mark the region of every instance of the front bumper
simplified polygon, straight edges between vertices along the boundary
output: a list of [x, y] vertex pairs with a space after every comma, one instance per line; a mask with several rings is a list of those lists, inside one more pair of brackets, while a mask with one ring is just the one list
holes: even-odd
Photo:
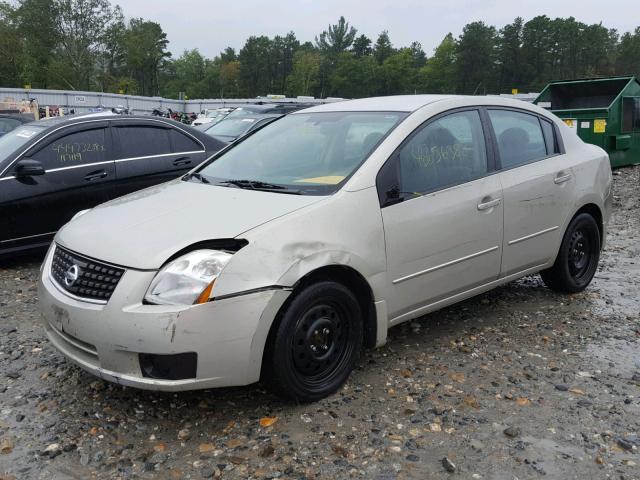
[[[271, 324], [281, 306], [289, 294], [287, 290], [268, 290], [192, 306], [143, 305], [141, 301], [156, 272], [127, 269], [106, 305], [93, 304], [71, 298], [60, 289], [50, 275], [53, 246], [45, 258], [39, 283], [39, 301], [46, 333], [51, 342], [70, 360], [86, 370], [103, 379], [120, 384], [144, 389], [174, 391], [251, 384], [259, 379], [263, 351]], [[189, 352], [197, 353], [197, 368], [195, 378], [180, 380], [167, 380], [144, 377], [140, 365], [139, 354], [169, 355]]]

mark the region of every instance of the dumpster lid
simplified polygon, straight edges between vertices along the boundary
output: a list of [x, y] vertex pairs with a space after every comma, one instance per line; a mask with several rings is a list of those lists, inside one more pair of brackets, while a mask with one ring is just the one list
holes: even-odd
[[635, 81], [635, 77], [629, 76], [627, 77], [615, 77], [582, 79], [553, 82], [547, 85], [543, 91], [533, 103], [545, 101], [551, 103], [550, 110], [604, 109], [609, 108], [624, 89], [631, 81]]

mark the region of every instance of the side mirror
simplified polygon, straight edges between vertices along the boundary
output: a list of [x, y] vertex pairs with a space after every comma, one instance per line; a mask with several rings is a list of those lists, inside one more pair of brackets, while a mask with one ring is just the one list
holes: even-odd
[[16, 163], [15, 172], [15, 176], [19, 178], [22, 177], [27, 177], [43, 175], [45, 174], [45, 170], [41, 162], [35, 160], [29, 159], [23, 159]]
[[384, 206], [388, 206], [396, 204], [401, 202], [405, 199], [401, 196], [401, 192], [396, 184], [389, 189], [385, 193], [385, 197]]

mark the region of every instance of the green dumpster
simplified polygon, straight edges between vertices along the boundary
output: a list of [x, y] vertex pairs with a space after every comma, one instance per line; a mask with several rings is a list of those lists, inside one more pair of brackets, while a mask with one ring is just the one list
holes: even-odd
[[640, 83], [635, 77], [627, 76], [560, 81], [549, 83], [534, 101], [535, 104], [548, 109], [563, 120], [571, 128], [575, 130], [578, 136], [586, 142], [602, 147], [609, 155], [612, 167], [640, 164]]

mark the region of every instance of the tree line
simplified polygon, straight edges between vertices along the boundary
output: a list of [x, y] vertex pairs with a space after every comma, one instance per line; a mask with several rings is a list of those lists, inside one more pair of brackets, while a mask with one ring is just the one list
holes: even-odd
[[362, 34], [343, 17], [318, 34], [313, 41], [300, 41], [293, 31], [270, 38], [266, 36], [250, 36], [239, 51], [229, 47], [214, 58], [205, 58], [196, 47], [174, 58], [168, 50], [169, 42], [160, 24], [140, 18], [125, 20], [121, 9], [107, 0], [15, 0], [11, 2], [0, 1], [0, 86], [89, 90], [178, 98], [181, 93], [190, 98], [235, 98], [274, 94], [354, 98], [379, 95], [425, 93], [485, 94], [518, 91], [538, 91], [551, 80], [612, 75], [640, 75], [640, 26], [632, 32], [621, 33], [600, 23], [588, 25], [573, 18], [551, 18], [543, 14], [526, 21], [520, 17], [499, 29], [480, 21], [466, 24], [459, 35], [447, 34], [429, 56], [418, 40], [405, 47], [394, 46], [389, 31], [382, 31], [375, 40]]

